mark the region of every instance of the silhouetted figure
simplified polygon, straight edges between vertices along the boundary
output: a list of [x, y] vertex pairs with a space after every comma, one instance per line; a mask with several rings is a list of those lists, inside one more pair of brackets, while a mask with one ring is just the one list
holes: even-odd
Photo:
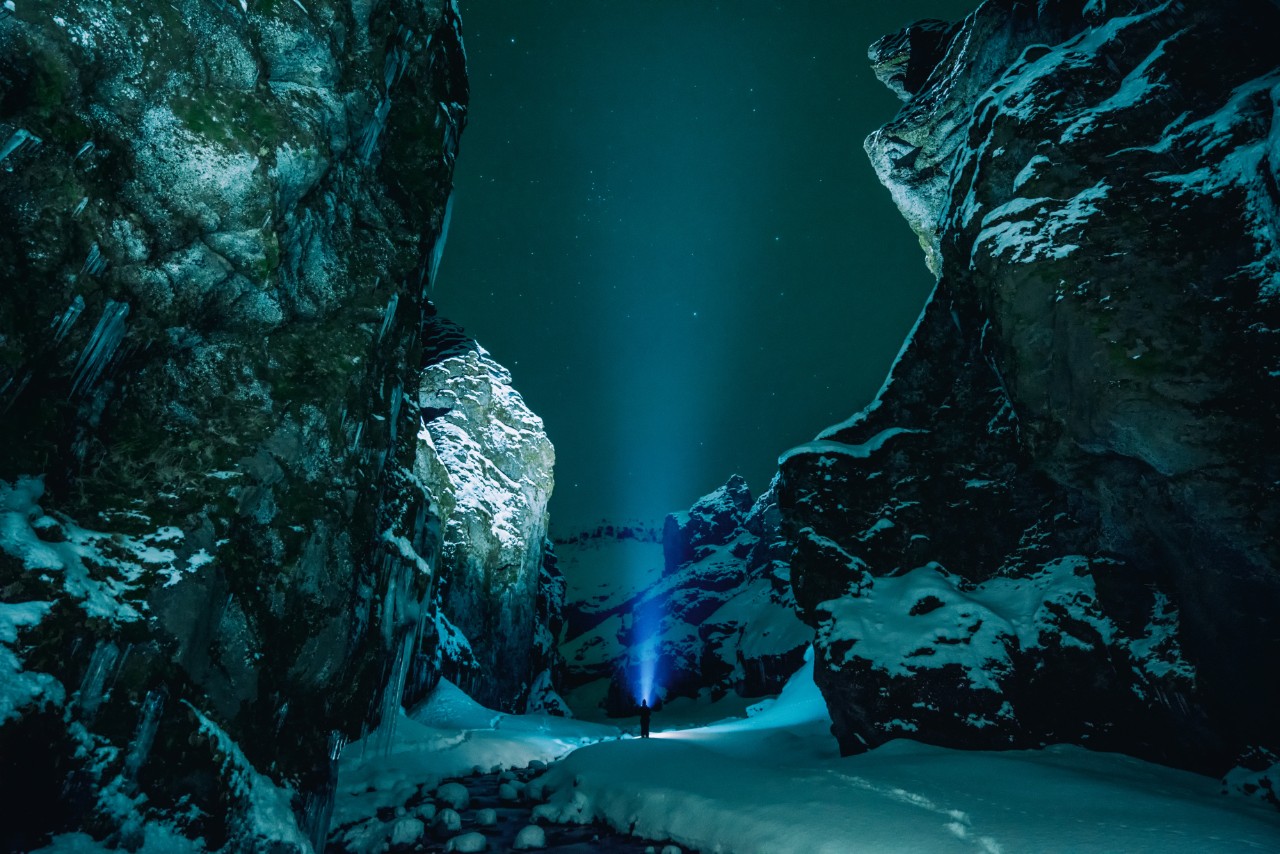
[[639, 709], [640, 723], [640, 734], [642, 738], [649, 738], [650, 734], [650, 723], [652, 711], [646, 701], [642, 701]]

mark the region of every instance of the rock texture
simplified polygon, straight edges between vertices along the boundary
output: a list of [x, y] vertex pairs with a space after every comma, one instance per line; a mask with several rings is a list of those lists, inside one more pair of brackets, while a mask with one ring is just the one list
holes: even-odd
[[6, 804], [0, 848], [28, 850], [55, 832], [75, 829], [132, 849], [146, 839], [169, 851], [167, 835], [202, 838], [210, 850], [307, 850], [325, 835], [336, 755], [342, 742], [396, 709], [412, 660], [431, 635], [431, 582], [441, 546], [444, 493], [417, 462], [423, 307], [446, 237], [453, 162], [469, 99], [457, 6], [437, 0], [377, 2], [55, 2], [20, 4], [0, 16], [0, 190], [6, 226], [0, 256], [0, 515], [0, 799]]
[[451, 639], [432, 671], [441, 672], [484, 706], [506, 711], [523, 711], [535, 681], [552, 688], [547, 644], [537, 645], [538, 636], [548, 634], [559, 609], [554, 558], [545, 554], [548, 526], [547, 504], [553, 488], [554, 451], [541, 422], [513, 388], [510, 374], [456, 325], [436, 316], [425, 327], [426, 364], [417, 395], [424, 423], [419, 435], [418, 465], [422, 479], [443, 485], [436, 494], [445, 533], [439, 575], [441, 635]]
[[898, 116], [866, 141], [871, 161], [919, 238], [939, 282], [880, 394], [865, 410], [783, 457], [780, 494], [786, 533], [794, 544], [794, 596], [818, 633], [818, 681], [828, 700], [843, 751], [853, 753], [904, 733], [943, 745], [997, 747], [1073, 741], [1205, 771], [1223, 771], [1245, 747], [1276, 747], [1280, 685], [1272, 674], [1280, 655], [1280, 255], [1277, 251], [1280, 69], [1280, 10], [1269, 2], [1167, 3], [989, 0], [960, 24], [923, 23], [876, 43], [870, 54], [879, 75], [907, 101]]
[[813, 632], [797, 618], [773, 488], [753, 501], [745, 481], [736, 475], [724, 486], [701, 498], [690, 510], [668, 515], [661, 534], [627, 526], [611, 526], [559, 546], [571, 589], [562, 648], [566, 661], [566, 686], [577, 688], [595, 682], [605, 709], [614, 715], [633, 715], [637, 694], [650, 688], [654, 698], [693, 697], [708, 691], [715, 699], [731, 691], [747, 698], [776, 693], [801, 664]]

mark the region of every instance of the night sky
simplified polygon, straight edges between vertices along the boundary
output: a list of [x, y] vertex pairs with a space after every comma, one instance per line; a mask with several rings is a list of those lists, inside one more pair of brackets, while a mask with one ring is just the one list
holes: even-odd
[[894, 115], [899, 102], [870, 72], [864, 48], [876, 38], [921, 17], [960, 18], [976, 0], [901, 0], [897, 2], [704, 0], [461, 0], [473, 89], [470, 116], [459, 154], [453, 222], [434, 297], [444, 313], [462, 324], [513, 373], [517, 389], [544, 420], [557, 454], [552, 530], [565, 535], [601, 519], [661, 519], [740, 472], [757, 493], [768, 485], [780, 453], [864, 406], [874, 395], [933, 284], [915, 238], [878, 182], [861, 148], [863, 137]]

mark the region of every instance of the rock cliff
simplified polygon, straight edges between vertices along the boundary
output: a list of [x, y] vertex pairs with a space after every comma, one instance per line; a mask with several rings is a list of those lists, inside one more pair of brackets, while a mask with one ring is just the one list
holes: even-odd
[[875, 70], [906, 102], [898, 116], [866, 141], [871, 161], [919, 239], [938, 283], [875, 402], [782, 459], [779, 497], [793, 558], [794, 595], [817, 632], [818, 674], [843, 751], [856, 752], [902, 734], [948, 746], [1001, 747], [1071, 741], [1220, 773], [1242, 749], [1276, 747], [1280, 685], [1272, 676], [1280, 649], [1280, 255], [1277, 251], [1280, 69], [1280, 10], [1270, 2], [1167, 3], [989, 0], [960, 24], [920, 23], [871, 47]]
[[[423, 379], [425, 301], [447, 236], [453, 163], [469, 97], [457, 5], [443, 0], [105, 3], [55, 0], [9, 5], [0, 16], [0, 197], [6, 229], [0, 255], [0, 667], [0, 848], [32, 849], [55, 831], [83, 831], [112, 845], [179, 848], [182, 836], [225, 850], [306, 850], [323, 838], [332, 797], [333, 761], [344, 742], [395, 712], [414, 664], [437, 653], [432, 587], [438, 564], [462, 567], [459, 542], [443, 532], [469, 500], [433, 431], [457, 422], [419, 399], [452, 386], [478, 389], [494, 368], [435, 382], [447, 359]], [[523, 595], [542, 558], [537, 524], [511, 523], [538, 552], [531, 565], [504, 552], [493, 570], [517, 566]], [[531, 627], [532, 592], [518, 627]], [[540, 513], [532, 486], [526, 512]]]
[[420, 382], [418, 399], [424, 424], [419, 434], [418, 464], [423, 480], [443, 485], [436, 493], [444, 526], [444, 546], [438, 570], [441, 636], [451, 639], [438, 664], [443, 674], [485, 706], [506, 711], [523, 711], [535, 681], [551, 682], [546, 666], [533, 669], [540, 648], [535, 639], [549, 632], [558, 610], [554, 560], [545, 554], [554, 451], [538, 419], [511, 385], [511, 375], [456, 325], [436, 316], [426, 325], [426, 366]]
[[652, 700], [709, 694], [716, 699], [731, 691], [748, 698], [777, 692], [800, 664], [813, 632], [797, 618], [773, 488], [753, 501], [745, 480], [736, 476], [686, 510], [667, 516], [662, 531], [615, 525], [559, 545], [570, 590], [563, 647], [566, 664], [565, 684], [579, 691], [570, 702], [599, 703], [611, 714], [632, 714], [637, 694], [649, 691]]

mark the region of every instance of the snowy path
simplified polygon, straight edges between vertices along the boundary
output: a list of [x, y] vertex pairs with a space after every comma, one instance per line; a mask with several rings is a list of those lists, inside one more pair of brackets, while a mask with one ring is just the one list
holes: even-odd
[[542, 780], [551, 802], [536, 811], [547, 819], [561, 821], [606, 819], [615, 827], [651, 837], [666, 838], [701, 851], [764, 852], [1146, 852], [1235, 852], [1280, 850], [1280, 816], [1218, 796], [1216, 781], [1115, 756], [1064, 746], [1045, 751], [971, 754], [898, 741], [867, 755], [816, 765], [779, 766], [729, 756], [691, 741], [656, 738], [649, 743], [625, 740], [582, 749], [553, 768]]
[[[402, 718], [389, 754], [376, 756], [353, 744], [344, 755], [335, 827], [357, 828], [363, 820], [370, 841], [434, 797], [434, 789], [442, 780], [561, 758], [520, 797], [544, 823], [575, 824], [607, 823], [621, 833], [675, 841], [688, 850], [742, 854], [853, 854], [857, 852], [976, 852], [988, 854], [1116, 852], [1161, 854], [1280, 851], [1280, 812], [1221, 794], [1215, 780], [1116, 755], [1063, 745], [1036, 751], [979, 752], [947, 750], [900, 739], [859, 757], [836, 756], [825, 708], [807, 667], [794, 677], [778, 700], [749, 718], [655, 734], [649, 741], [625, 737], [616, 728], [564, 719], [504, 716], [481, 708], [449, 685], [414, 720]], [[673, 722], [655, 715], [655, 731]]]
[[1035, 751], [955, 751], [900, 739], [858, 757], [837, 757], [825, 707], [806, 664], [773, 705], [747, 720], [660, 734], [650, 741], [630, 740], [597, 744], [574, 752], [534, 784], [534, 793], [550, 800], [534, 812], [554, 821], [607, 820], [613, 827], [653, 838], [670, 838], [690, 849], [739, 854], [849, 854], [853, 852], [982, 852], [986, 854], [1112, 852], [1164, 854], [1221, 852], [1280, 851], [1280, 812], [1220, 795], [1218, 781], [1117, 755], [1063, 745]]

